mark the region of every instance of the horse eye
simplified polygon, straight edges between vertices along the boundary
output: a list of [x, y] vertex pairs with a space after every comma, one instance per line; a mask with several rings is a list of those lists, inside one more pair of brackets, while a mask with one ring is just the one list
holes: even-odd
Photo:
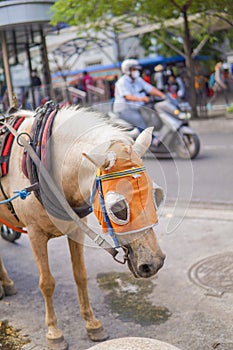
[[120, 201], [112, 205], [111, 209], [114, 214], [118, 219], [126, 221], [127, 219], [127, 206], [125, 201], [123, 200]]
[[106, 194], [105, 203], [107, 213], [111, 220], [115, 223], [119, 225], [123, 225], [129, 222], [130, 213], [129, 208], [129, 206], [124, 196], [118, 193], [113, 192], [109, 192]]

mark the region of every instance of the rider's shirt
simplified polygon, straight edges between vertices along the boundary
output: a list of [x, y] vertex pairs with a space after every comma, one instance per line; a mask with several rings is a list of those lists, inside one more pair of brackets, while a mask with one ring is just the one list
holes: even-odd
[[131, 79], [131, 77], [125, 74], [116, 82], [115, 87], [115, 96], [114, 107], [113, 105], [114, 112], [121, 112], [128, 109], [138, 109], [146, 103], [142, 102], [132, 101], [126, 101], [125, 96], [129, 95], [133, 95], [138, 97], [142, 97], [150, 93], [153, 87], [152, 85], [144, 81], [141, 77], [137, 78], [134, 80]]

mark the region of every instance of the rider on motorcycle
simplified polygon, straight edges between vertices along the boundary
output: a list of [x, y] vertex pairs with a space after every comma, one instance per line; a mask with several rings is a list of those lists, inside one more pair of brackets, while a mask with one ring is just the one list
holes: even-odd
[[[147, 128], [147, 126], [143, 118], [141, 113], [141, 109], [144, 105], [150, 101], [149, 95], [156, 96], [163, 99], [165, 98], [165, 94], [150, 84], [144, 81], [140, 76], [140, 70], [141, 68], [138, 61], [134, 59], [127, 59], [122, 62], [121, 69], [123, 74], [115, 84], [115, 99], [113, 107], [113, 111], [117, 113], [119, 116], [121, 118], [132, 125], [136, 126], [140, 132]], [[157, 146], [159, 142], [154, 135], [152, 141], [152, 145]]]

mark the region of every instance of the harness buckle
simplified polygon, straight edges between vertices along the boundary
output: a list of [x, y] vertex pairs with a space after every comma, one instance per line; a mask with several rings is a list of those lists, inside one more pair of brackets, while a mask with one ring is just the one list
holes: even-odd
[[123, 259], [123, 261], [118, 259], [117, 257], [116, 259], [117, 254], [113, 256], [114, 260], [119, 263], [124, 265], [127, 261], [128, 259], [128, 249], [125, 247], [123, 246], [121, 247], [124, 252]]
[[94, 242], [100, 246], [104, 243], [105, 239], [99, 234], [98, 233], [94, 239]]

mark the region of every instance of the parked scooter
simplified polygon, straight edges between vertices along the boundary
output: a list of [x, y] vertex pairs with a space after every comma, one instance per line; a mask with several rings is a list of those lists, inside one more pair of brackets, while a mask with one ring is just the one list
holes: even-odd
[[[198, 135], [189, 127], [189, 120], [191, 116], [191, 109], [188, 103], [179, 103], [168, 95], [167, 98], [163, 100], [154, 100], [142, 109], [142, 115], [148, 127], [153, 125], [154, 129], [154, 135], [162, 142], [156, 147], [151, 145], [150, 150], [157, 156], [165, 156], [170, 155], [175, 152], [178, 157], [185, 159], [194, 159], [198, 154], [200, 150], [200, 141]], [[126, 128], [130, 134], [135, 140], [139, 133], [138, 129], [120, 118], [116, 114], [109, 112], [108, 114], [113, 122]]]

